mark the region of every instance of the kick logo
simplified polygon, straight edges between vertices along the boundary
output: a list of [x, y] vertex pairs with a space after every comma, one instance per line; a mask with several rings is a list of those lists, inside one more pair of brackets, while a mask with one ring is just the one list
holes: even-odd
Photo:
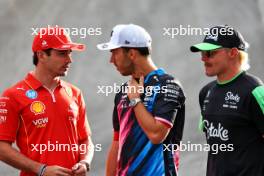
[[207, 139], [211, 138], [212, 137], [219, 138], [223, 141], [225, 141], [229, 140], [229, 139], [228, 132], [229, 134], [228, 130], [223, 127], [221, 123], [218, 123], [217, 127], [215, 127], [213, 123], [210, 123], [206, 120], [203, 121], [204, 125], [204, 126], [207, 132]]

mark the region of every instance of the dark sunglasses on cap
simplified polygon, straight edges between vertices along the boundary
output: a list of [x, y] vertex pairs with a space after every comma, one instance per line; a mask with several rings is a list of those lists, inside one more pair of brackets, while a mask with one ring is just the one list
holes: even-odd
[[203, 58], [211, 58], [218, 52], [220, 51], [218, 50], [227, 49], [225, 48], [218, 48], [218, 49], [206, 51], [202, 51], [201, 53]]

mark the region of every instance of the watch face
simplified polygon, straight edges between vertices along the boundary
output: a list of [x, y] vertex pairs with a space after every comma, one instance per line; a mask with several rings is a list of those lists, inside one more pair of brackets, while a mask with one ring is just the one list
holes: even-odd
[[138, 98], [134, 98], [136, 99], [131, 99], [129, 105], [130, 107], [134, 107], [135, 106], [140, 102], [142, 101]]
[[136, 100], [134, 99], [132, 99], [129, 104], [129, 106], [133, 107], [134, 106], [136, 105]]

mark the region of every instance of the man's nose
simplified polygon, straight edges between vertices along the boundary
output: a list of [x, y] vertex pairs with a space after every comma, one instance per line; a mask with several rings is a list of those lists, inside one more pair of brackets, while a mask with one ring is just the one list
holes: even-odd
[[114, 63], [114, 58], [113, 53], [110, 58], [110, 63]]
[[201, 60], [204, 62], [208, 61], [209, 59], [209, 58], [205, 56], [201, 56]]
[[73, 59], [72, 61], [72, 57], [71, 54], [67, 54], [66, 59], [67, 63], [72, 63]]

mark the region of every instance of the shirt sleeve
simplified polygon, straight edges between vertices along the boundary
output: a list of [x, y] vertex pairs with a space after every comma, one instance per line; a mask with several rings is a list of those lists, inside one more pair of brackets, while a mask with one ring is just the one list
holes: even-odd
[[0, 140], [4, 140], [8, 141], [13, 142], [15, 141], [17, 132], [19, 125], [20, 120], [19, 111], [19, 105], [17, 101], [13, 98], [12, 94], [8, 91], [7, 91], [3, 93], [3, 94], [0, 98]]
[[206, 95], [208, 92], [208, 91], [207, 87], [205, 87], [202, 89], [201, 90], [199, 94], [199, 103], [201, 112], [198, 124], [198, 128], [201, 132], [204, 131], [205, 131], [203, 119], [204, 100]]
[[153, 113], [155, 119], [163, 123], [170, 128], [173, 126], [178, 110], [184, 108], [185, 98], [182, 88], [179, 85], [174, 79], [167, 79], [161, 83], [160, 89], [157, 94], [156, 100], [154, 104]]
[[79, 114], [78, 125], [77, 123], [78, 129], [79, 139], [82, 140], [87, 139], [89, 135], [90, 137], [91, 135], [91, 131], [88, 121], [86, 113], [86, 107], [84, 99], [81, 93], [80, 94], [78, 97], [79, 110]]
[[260, 86], [256, 88], [255, 88], [252, 93], [251, 95], [250, 110], [250, 116], [252, 116], [254, 122], [258, 129], [263, 136], [264, 132], [264, 86]]
[[112, 120], [114, 132], [118, 132], [120, 128], [118, 116], [118, 112], [117, 108], [118, 102], [118, 93], [115, 97], [114, 110], [113, 108]]

